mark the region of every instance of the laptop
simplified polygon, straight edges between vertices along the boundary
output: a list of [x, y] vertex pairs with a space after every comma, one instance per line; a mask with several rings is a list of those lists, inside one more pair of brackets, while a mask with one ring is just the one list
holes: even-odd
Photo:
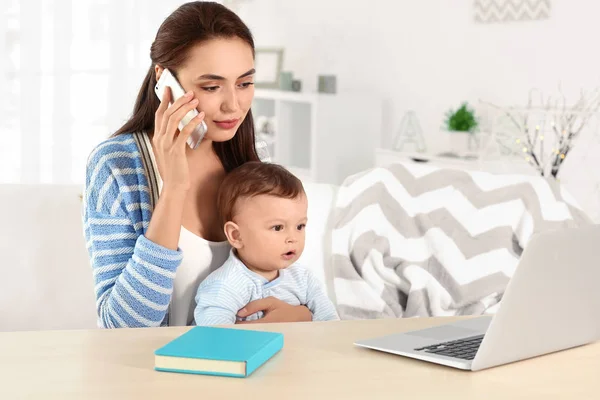
[[587, 344], [600, 339], [600, 225], [589, 225], [584, 227], [563, 229], [535, 234], [524, 249], [516, 269], [507, 286], [497, 312], [493, 315], [483, 315], [429, 328], [356, 341], [354, 345], [465, 370], [476, 371], [531, 358]]

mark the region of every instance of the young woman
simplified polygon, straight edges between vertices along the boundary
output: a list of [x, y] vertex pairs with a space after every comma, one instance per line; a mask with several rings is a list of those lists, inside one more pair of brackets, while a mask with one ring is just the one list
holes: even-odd
[[[192, 324], [194, 296], [201, 280], [224, 262], [230, 251], [218, 215], [216, 201], [217, 190], [226, 173], [246, 161], [260, 161], [255, 144], [254, 127], [250, 108], [253, 100], [254, 44], [250, 31], [237, 15], [218, 3], [192, 2], [181, 6], [162, 23], [150, 50], [151, 65], [137, 97], [132, 117], [111, 138], [97, 146], [88, 157], [83, 214], [86, 240], [93, 269], [99, 325], [103, 327], [143, 327]], [[305, 306], [291, 306], [273, 297], [251, 302], [239, 312], [242, 317], [263, 310], [262, 322], [301, 321], [312, 320], [312, 315]], [[170, 70], [188, 94], [171, 104], [170, 90], [166, 90], [162, 100], [155, 95], [154, 88], [165, 67]], [[203, 119], [209, 130], [197, 149], [193, 150], [185, 143], [192, 131]], [[184, 115], [195, 108], [201, 113], [180, 132], [177, 127]]]

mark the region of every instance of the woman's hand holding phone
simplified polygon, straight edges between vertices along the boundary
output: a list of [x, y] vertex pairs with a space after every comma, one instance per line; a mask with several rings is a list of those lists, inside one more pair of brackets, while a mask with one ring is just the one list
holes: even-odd
[[145, 235], [150, 241], [173, 250], [177, 250], [181, 227], [181, 223], [184, 205], [190, 185], [188, 161], [186, 155], [187, 139], [195, 128], [204, 119], [204, 113], [201, 113], [187, 124], [180, 133], [178, 127], [179, 123], [186, 113], [195, 108], [198, 103], [191, 92], [181, 97], [170, 106], [172, 97], [171, 90], [167, 87], [164, 91], [160, 105], [155, 114], [155, 127], [152, 140], [153, 150], [163, 185], [161, 193]]
[[193, 92], [189, 92], [170, 105], [172, 95], [169, 87], [165, 87], [163, 97], [155, 115], [155, 126], [152, 143], [160, 175], [163, 181], [163, 190], [187, 191], [190, 186], [188, 163], [186, 156], [187, 141], [194, 130], [204, 119], [204, 112], [200, 112], [198, 116], [192, 119], [180, 133], [178, 126], [183, 117], [191, 110], [196, 109], [199, 100], [193, 98]]

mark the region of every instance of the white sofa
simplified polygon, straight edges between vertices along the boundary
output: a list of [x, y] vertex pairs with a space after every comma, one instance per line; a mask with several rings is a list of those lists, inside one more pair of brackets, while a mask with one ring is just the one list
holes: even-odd
[[[0, 185], [0, 270], [2, 277], [0, 281], [0, 331], [56, 329], [80, 329], [97, 327], [92, 273], [84, 241], [81, 216], [80, 185], [6, 185]], [[309, 202], [306, 249], [301, 261], [313, 270], [331, 294], [330, 272], [325, 266], [327, 239], [326, 228], [335, 193], [336, 187], [322, 184], [304, 183]]]

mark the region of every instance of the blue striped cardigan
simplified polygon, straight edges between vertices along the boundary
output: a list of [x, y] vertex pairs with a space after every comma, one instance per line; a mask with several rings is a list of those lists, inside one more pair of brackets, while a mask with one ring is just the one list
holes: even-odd
[[[175, 273], [183, 258], [182, 252], [169, 249], [152, 242], [144, 236], [152, 215], [152, 200], [140, 149], [133, 134], [125, 134], [104, 141], [94, 148], [88, 158], [82, 210], [84, 233], [91, 262], [95, 286], [96, 304], [99, 326], [107, 328], [126, 327], [154, 327], [167, 325], [167, 313], [173, 288]], [[261, 151], [257, 142], [257, 151]]]

